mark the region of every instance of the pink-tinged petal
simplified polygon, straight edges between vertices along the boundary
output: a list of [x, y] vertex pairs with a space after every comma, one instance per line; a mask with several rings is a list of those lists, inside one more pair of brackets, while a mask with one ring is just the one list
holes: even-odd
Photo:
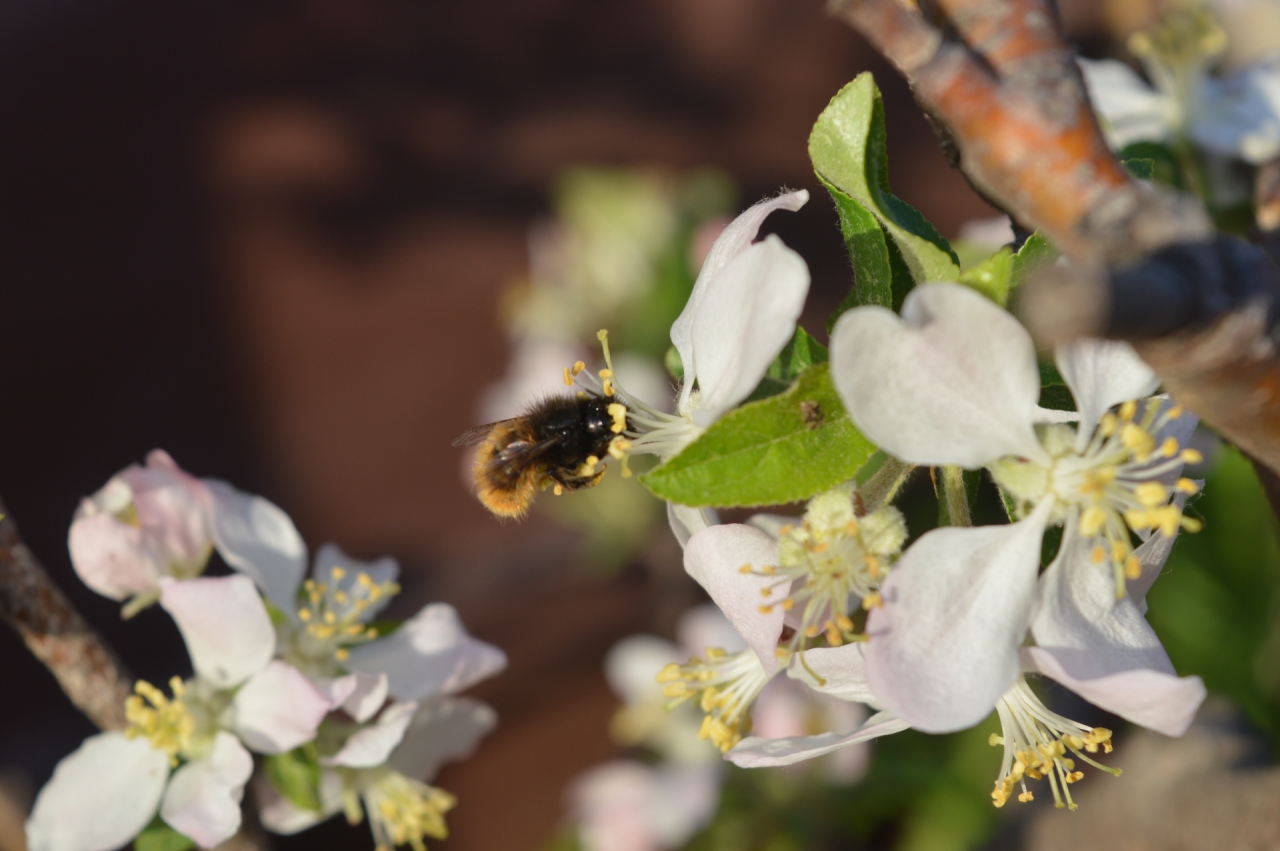
[[689, 538], [695, 533], [703, 529], [718, 523], [718, 513], [713, 508], [693, 508], [668, 502], [667, 505], [669, 525], [677, 541], [682, 548], [686, 546]]
[[330, 709], [327, 697], [296, 667], [274, 659], [262, 670], [251, 677], [236, 693], [232, 703], [232, 728], [248, 747], [260, 753], [271, 754], [286, 752], [313, 739], [318, 726]]
[[1160, 641], [1130, 597], [1117, 600], [1110, 563], [1093, 564], [1089, 557], [1090, 542], [1075, 533], [1071, 522], [1064, 533], [1063, 549], [1041, 578], [1038, 610], [1031, 629], [1038, 646], [1024, 649], [1024, 656], [1040, 670], [1096, 705], [1133, 722], [1170, 735], [1181, 735], [1192, 720], [1206, 693], [1199, 677], [1178, 678]]
[[160, 562], [140, 528], [123, 523], [108, 513], [88, 513], [82, 509], [70, 527], [68, 545], [73, 566], [79, 577], [94, 591], [113, 600], [121, 600], [133, 595], [154, 594], [158, 589], [158, 577], [164, 572]]
[[[1169, 537], [1153, 533], [1134, 550], [1134, 555], [1138, 558], [1141, 565], [1141, 571], [1138, 579], [1126, 580], [1126, 591], [1141, 614], [1145, 615], [1147, 611], [1146, 595], [1162, 571], [1177, 540], [1177, 536]], [[1175, 496], [1173, 502], [1180, 510], [1185, 506], [1187, 495], [1179, 491]], [[1198, 489], [1203, 489], [1204, 480], [1194, 480]]]
[[261, 497], [247, 494], [222, 481], [204, 480], [212, 498], [211, 510], [213, 538], [219, 553], [229, 565], [255, 581], [273, 605], [285, 612], [292, 612], [296, 607], [296, 592], [306, 570], [306, 546], [288, 515], [271, 502]]
[[654, 835], [661, 848], [683, 848], [695, 833], [711, 821], [718, 806], [723, 778], [722, 765], [715, 763], [695, 765], [660, 765], [655, 768], [656, 780], [651, 815]]
[[722, 231], [707, 255], [684, 310], [671, 327], [671, 339], [682, 359], [685, 375], [681, 401], [686, 401], [697, 376], [697, 367], [695, 359], [695, 318], [702, 310], [702, 305], [717, 285], [716, 279], [728, 264], [752, 246], [760, 227], [769, 214], [778, 209], [797, 211], [806, 203], [809, 197], [807, 190], [800, 190], [761, 201], [738, 216]]
[[208, 511], [210, 496], [208, 489], [202, 482], [179, 468], [170, 456], [159, 449], [148, 454], [146, 468], [132, 467], [122, 472], [133, 492], [133, 506], [140, 525], [179, 578], [197, 575], [203, 570], [211, 549], [211, 534]]
[[1181, 736], [1188, 729], [1207, 694], [1203, 681], [1197, 676], [1182, 677], [1148, 669], [1125, 670], [1093, 679], [1083, 679], [1073, 676], [1063, 663], [1063, 656], [1052, 648], [1028, 647], [1023, 651], [1032, 667], [1060, 683], [1095, 705], [1130, 721], [1169, 736]]
[[402, 700], [419, 700], [457, 692], [504, 669], [507, 657], [501, 650], [469, 636], [452, 606], [445, 604], [430, 604], [386, 637], [351, 649], [346, 665], [349, 670], [387, 674], [390, 695]]
[[[803, 683], [814, 691], [842, 700], [875, 705], [877, 701], [869, 685], [865, 661], [866, 643], [857, 642], [834, 648], [815, 648], [793, 655], [787, 670], [788, 676]], [[815, 679], [815, 673], [821, 680]]]
[[723, 772], [719, 764], [650, 766], [630, 760], [616, 760], [595, 767], [574, 779], [568, 793], [573, 815], [579, 826], [579, 843], [584, 851], [656, 851], [684, 847], [692, 836], [712, 819], [719, 801]]
[[381, 709], [387, 698], [388, 690], [387, 677], [383, 674], [373, 674], [359, 672], [332, 679], [314, 680], [312, 682], [325, 698], [331, 710], [340, 708], [359, 723], [365, 722]]
[[[327, 583], [335, 591], [344, 592], [354, 598], [360, 595], [352, 591], [357, 588], [359, 574], [363, 573], [368, 575], [375, 585], [381, 585], [398, 580], [400, 569], [396, 559], [386, 557], [370, 562], [363, 562], [346, 555], [335, 545], [330, 543], [322, 546], [317, 553], [314, 560], [313, 577], [318, 581]], [[393, 598], [391, 594], [383, 594], [362, 612], [361, 620], [370, 621], [387, 606]], [[339, 568], [342, 572], [341, 579], [332, 579], [333, 568]]]
[[670, 642], [655, 636], [635, 635], [623, 639], [613, 646], [606, 655], [604, 668], [606, 680], [616, 695], [626, 704], [633, 704], [648, 698], [660, 698], [662, 688], [656, 681], [657, 674], [668, 664], [673, 662], [684, 663], [688, 658], [679, 648]]
[[339, 751], [331, 756], [322, 758], [321, 763], [328, 766], [342, 766], [352, 768], [371, 768], [379, 766], [386, 762], [395, 748], [400, 744], [418, 708], [418, 703], [410, 701], [394, 704], [386, 709], [375, 722], [359, 730], [350, 736]]
[[[776, 647], [782, 630], [784, 613], [780, 603], [789, 594], [789, 584], [778, 585], [777, 577], [758, 575], [767, 566], [776, 566], [778, 562], [777, 542], [756, 528], [740, 524], [728, 524], [708, 528], [697, 533], [689, 540], [684, 553], [684, 568], [704, 589], [759, 658], [766, 673], [772, 675], [777, 669]], [[761, 611], [762, 605], [770, 601], [776, 602], [768, 612]], [[761, 592], [771, 588], [773, 592], [767, 597]]]
[[880, 737], [903, 731], [911, 725], [887, 712], [880, 712], [870, 718], [862, 727], [850, 734], [826, 733], [819, 735], [772, 739], [754, 736], [746, 738], [725, 755], [725, 759], [743, 768], [753, 768], [788, 765], [810, 759]]
[[392, 754], [390, 764], [408, 777], [429, 781], [444, 762], [468, 757], [483, 737], [497, 725], [497, 714], [485, 704], [469, 698], [450, 698], [420, 709], [413, 719], [399, 747]]
[[335, 771], [321, 770], [319, 786], [321, 809], [316, 811], [299, 808], [281, 795], [260, 774], [255, 783], [253, 793], [254, 800], [259, 804], [259, 819], [267, 830], [280, 835], [292, 835], [316, 825], [341, 811], [344, 781]]
[[974, 469], [1010, 454], [1048, 464], [1048, 460], [1033, 430], [1040, 388], [1039, 372], [1031, 337], [1013, 316], [970, 288], [951, 284], [932, 284], [915, 288], [906, 299], [901, 318], [881, 307], [861, 307], [845, 312], [831, 333], [831, 366], [833, 381], [854, 423], [869, 438], [888, 453], [907, 462], [932, 466], [948, 464]]
[[127, 739], [120, 732], [106, 732], [89, 738], [75, 751], [59, 762], [51, 778], [38, 795], [26, 827], [27, 847], [32, 851], [111, 851], [131, 841], [154, 818], [170, 773], [169, 756], [143, 739]]
[[731, 259], [707, 285], [691, 315], [691, 349], [700, 395], [699, 407], [694, 416], [699, 425], [708, 425], [737, 404], [755, 389], [779, 352], [794, 337], [796, 323], [802, 311], [810, 282], [809, 270], [803, 259], [773, 234]]
[[242, 575], [184, 580], [162, 579], [160, 603], [173, 617], [184, 639], [196, 674], [220, 688], [229, 688], [242, 682], [265, 667], [274, 653], [276, 636], [265, 607], [252, 581]]
[[883, 605], [871, 612], [867, 626], [870, 639], [865, 655], [868, 679], [876, 700], [915, 727], [928, 732], [948, 732], [969, 727], [983, 720], [1019, 674], [1018, 648], [1022, 643], [1032, 615], [1042, 539], [1051, 501], [1047, 500], [1030, 516], [1014, 524], [966, 528], [942, 528], [929, 532], [913, 544], [894, 567], [880, 590]]
[[171, 827], [190, 838], [203, 848], [212, 848], [235, 834], [241, 823], [240, 803], [243, 797], [244, 787], [252, 773], [253, 765], [252, 757], [234, 736], [220, 731], [207, 754], [182, 766], [174, 773], [160, 809], [160, 815]]
[[1058, 348], [1055, 352], [1055, 364], [1073, 395], [1080, 414], [1077, 451], [1083, 451], [1092, 435], [1094, 428], [1103, 414], [1111, 407], [1125, 401], [1140, 399], [1150, 395], [1159, 384], [1159, 380], [1128, 343], [1083, 338]]

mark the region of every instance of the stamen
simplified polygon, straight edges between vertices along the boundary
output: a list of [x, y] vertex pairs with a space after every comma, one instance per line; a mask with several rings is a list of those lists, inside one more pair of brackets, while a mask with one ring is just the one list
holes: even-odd
[[367, 787], [362, 795], [378, 851], [389, 851], [396, 846], [407, 845], [417, 851], [426, 851], [425, 838], [446, 839], [448, 833], [444, 815], [456, 805], [456, 798], [448, 792], [413, 779], [391, 769], [383, 769], [381, 776]]
[[196, 725], [194, 718], [181, 699], [186, 690], [181, 678], [173, 677], [169, 684], [174, 697], [170, 701], [158, 688], [143, 680], [136, 681], [134, 689], [136, 693], [125, 700], [125, 716], [130, 725], [123, 731], [126, 738], [131, 739], [141, 737], [147, 739], [154, 747], [167, 753], [172, 767], [177, 767], [179, 752], [189, 746], [194, 736]]
[[663, 668], [656, 677], [657, 682], [664, 685], [663, 695], [673, 700], [667, 705], [669, 709], [695, 699], [704, 716], [698, 737], [710, 740], [724, 753], [736, 745], [751, 728], [750, 708], [759, 693], [772, 677], [765, 672], [754, 651], [748, 649], [730, 655], [720, 648], [707, 648], [705, 661], [695, 656], [684, 665], [672, 663]]

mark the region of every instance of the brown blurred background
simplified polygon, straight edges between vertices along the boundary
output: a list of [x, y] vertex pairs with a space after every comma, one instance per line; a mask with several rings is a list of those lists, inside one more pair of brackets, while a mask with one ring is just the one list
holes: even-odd
[[[662, 627], [662, 585], [638, 569], [604, 580], [576, 565], [573, 537], [544, 518], [500, 526], [469, 496], [450, 440], [473, 423], [479, 390], [502, 373], [508, 352], [496, 321], [498, 292], [526, 269], [526, 232], [556, 174], [573, 164], [718, 166], [740, 183], [745, 204], [785, 186], [815, 193], [807, 209], [769, 223], [810, 262], [815, 281], [806, 325], [813, 333], [849, 283], [848, 268], [830, 204], [809, 170], [805, 141], [814, 118], [842, 84], [870, 68], [885, 92], [893, 188], [951, 236], [965, 220], [993, 214], [947, 165], [903, 83], [853, 32], [823, 16], [821, 0], [309, 0], [245, 3], [238, 0], [13, 0], [0, 6], [0, 166], [7, 223], [1, 232], [0, 366], [5, 410], [0, 419], [0, 490], [30, 543], [80, 608], [108, 635], [136, 676], [160, 680], [188, 665], [180, 639], [162, 612], [150, 611], [125, 626], [115, 604], [89, 593], [70, 572], [64, 536], [77, 501], [153, 447], [165, 447], [188, 470], [264, 494], [290, 512], [312, 548], [330, 539], [357, 556], [396, 555], [406, 570], [400, 616], [433, 599], [454, 603], [473, 633], [506, 649], [512, 667], [477, 692], [496, 706], [502, 723], [471, 761], [447, 769], [439, 782], [461, 798], [444, 849], [538, 849], [559, 825], [566, 779], [613, 752], [605, 727], [615, 705], [599, 672], [604, 651], [625, 633]], [[92, 730], [11, 634], [0, 634], [0, 779], [37, 790], [58, 760]], [[367, 847], [367, 829], [338, 821], [276, 844], [279, 848]], [[1075, 0], [1062, 13], [1077, 38], [1093, 38], [1101, 13], [1090, 0]], [[645, 556], [679, 570], [679, 550], [664, 538]]]

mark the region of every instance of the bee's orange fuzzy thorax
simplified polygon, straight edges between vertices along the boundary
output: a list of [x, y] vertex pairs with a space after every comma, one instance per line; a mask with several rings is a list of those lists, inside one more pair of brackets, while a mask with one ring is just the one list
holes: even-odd
[[489, 464], [498, 448], [497, 441], [507, 436], [510, 431], [509, 427], [500, 426], [479, 446], [473, 466], [473, 478], [477, 496], [484, 506], [498, 517], [520, 519], [527, 513], [535, 495], [538, 475], [532, 467], [508, 485], [498, 481], [489, 473]]

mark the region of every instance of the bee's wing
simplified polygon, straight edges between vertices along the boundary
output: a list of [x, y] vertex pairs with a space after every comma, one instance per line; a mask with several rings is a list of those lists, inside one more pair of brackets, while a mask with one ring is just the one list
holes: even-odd
[[490, 465], [508, 463], [518, 460], [524, 463], [531, 463], [535, 461], [553, 447], [557, 445], [562, 441], [562, 437], [557, 435], [541, 441], [535, 442], [516, 441], [510, 444], [495, 454], [489, 462]]
[[481, 443], [496, 427], [514, 421], [509, 419], [476, 426], [469, 429], [452, 442], [453, 447], [472, 446]]

